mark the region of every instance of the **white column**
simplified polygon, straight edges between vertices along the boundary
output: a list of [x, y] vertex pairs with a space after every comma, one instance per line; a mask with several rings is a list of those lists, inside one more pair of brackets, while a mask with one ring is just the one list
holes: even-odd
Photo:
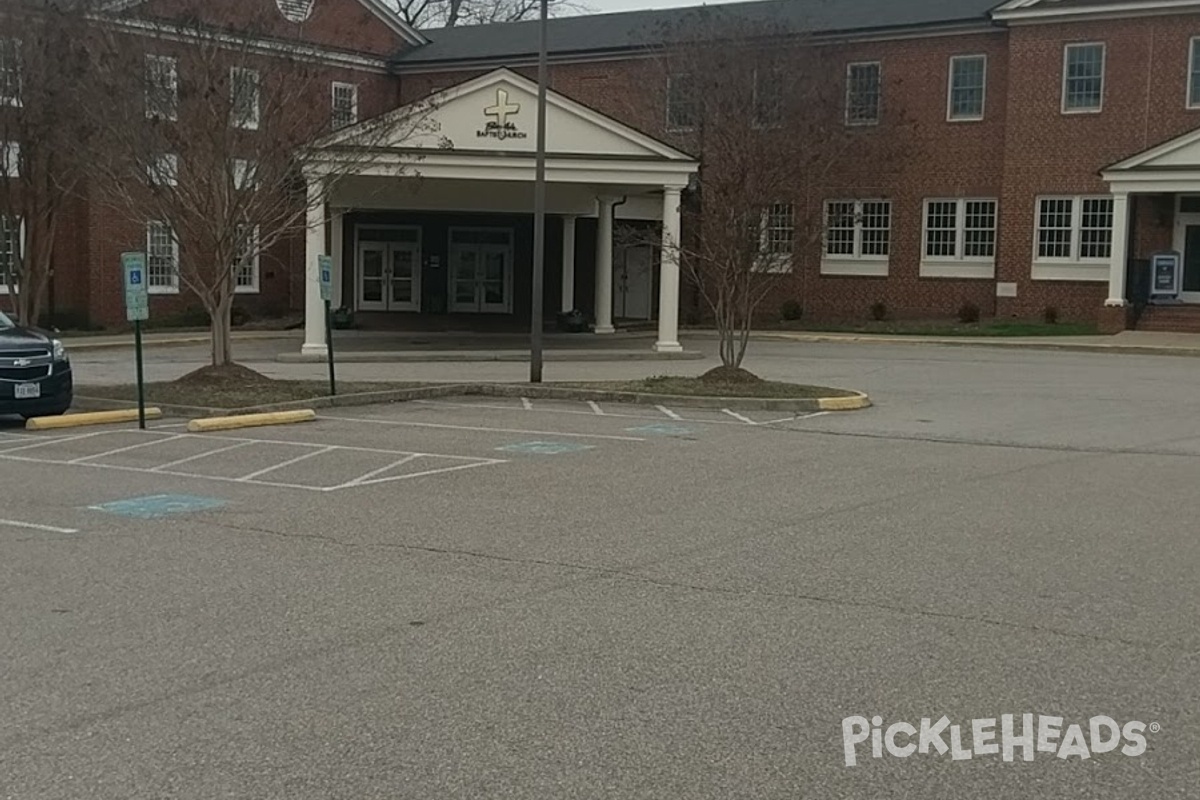
[[658, 313], [658, 339], [654, 347], [657, 352], [681, 352], [683, 348], [678, 339], [678, 326], [680, 283], [680, 266], [681, 188], [668, 186], [664, 188], [659, 308]]
[[616, 199], [611, 197], [599, 197], [598, 202], [599, 213], [598, 220], [596, 249], [595, 334], [610, 334], [615, 332], [612, 322], [613, 292], [613, 212]]
[[330, 210], [330, 244], [333, 267], [332, 307], [336, 309], [345, 305], [343, 298], [344, 274], [343, 256], [344, 252], [343, 243], [343, 219], [346, 209], [338, 208]]
[[1126, 283], [1129, 233], [1128, 229], [1129, 223], [1128, 193], [1113, 193], [1113, 217], [1111, 251], [1108, 297], [1104, 305], [1111, 307], [1123, 307], [1127, 305], [1126, 294]]
[[562, 278], [561, 311], [568, 312], [575, 309], [575, 258], [576, 236], [576, 216], [565, 216], [562, 218], [563, 226]]
[[320, 284], [317, 258], [325, 252], [325, 204], [317, 200], [319, 191], [313, 179], [309, 179], [307, 190], [308, 208], [306, 218], [305, 251], [305, 337], [301, 353], [310, 356], [327, 356], [324, 304], [320, 296]]

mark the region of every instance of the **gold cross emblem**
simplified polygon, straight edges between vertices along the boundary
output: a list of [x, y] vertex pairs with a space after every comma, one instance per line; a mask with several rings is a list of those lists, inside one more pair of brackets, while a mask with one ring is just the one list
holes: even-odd
[[484, 109], [484, 114], [490, 117], [494, 117], [498, 126], [502, 128], [506, 125], [508, 116], [520, 113], [520, 105], [515, 103], [509, 104], [508, 99], [508, 92], [503, 89], [498, 89], [496, 96], [496, 105]]

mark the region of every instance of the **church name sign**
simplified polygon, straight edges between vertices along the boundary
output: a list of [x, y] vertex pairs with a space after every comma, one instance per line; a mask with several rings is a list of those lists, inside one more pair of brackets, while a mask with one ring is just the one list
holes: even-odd
[[504, 89], [497, 89], [495, 104], [484, 109], [483, 114], [489, 118], [482, 130], [477, 131], [477, 138], [494, 138], [499, 140], [516, 139], [524, 139], [528, 137], [527, 133], [520, 130], [510, 118], [519, 115], [521, 108], [520, 103], [509, 103], [509, 93]]

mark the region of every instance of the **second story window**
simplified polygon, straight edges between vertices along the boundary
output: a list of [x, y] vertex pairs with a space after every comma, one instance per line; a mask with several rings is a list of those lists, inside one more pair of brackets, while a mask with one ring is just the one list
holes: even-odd
[[0, 141], [0, 178], [15, 178], [20, 177], [20, 173], [21, 151], [19, 142]]
[[754, 122], [756, 126], [765, 127], [777, 125], [782, 121], [783, 113], [783, 88], [784, 82], [778, 69], [763, 68], [754, 71]]
[[986, 55], [954, 56], [950, 61], [949, 95], [948, 100], [948, 119], [952, 121], [973, 121], [982, 120], [984, 116], [986, 85]]
[[334, 82], [331, 91], [332, 95], [331, 100], [332, 106], [331, 125], [334, 130], [350, 126], [358, 122], [358, 86], [353, 84]]
[[1069, 44], [1065, 47], [1062, 98], [1062, 109], [1064, 113], [1092, 112], [1101, 110], [1103, 98], [1105, 62], [1105, 45], [1102, 43]]
[[847, 65], [845, 121], [847, 125], [875, 125], [880, 121], [881, 97], [881, 64], [877, 62], [862, 62]]
[[177, 120], [178, 116], [178, 87], [177, 60], [173, 57], [150, 54], [146, 56], [145, 67], [145, 110], [147, 118], [152, 119]]
[[14, 38], [0, 38], [0, 106], [20, 106], [22, 93], [20, 61], [20, 41]]
[[239, 67], [232, 67], [230, 74], [231, 98], [231, 126], [248, 130], [257, 130], [260, 122], [260, 85], [259, 74], [256, 70]]
[[1187, 107], [1192, 109], [1200, 108], [1200, 37], [1190, 39], [1189, 73]]
[[681, 74], [668, 77], [667, 92], [667, 126], [670, 131], [690, 130], [696, 127], [698, 120], [698, 111], [692, 76], [687, 74]]

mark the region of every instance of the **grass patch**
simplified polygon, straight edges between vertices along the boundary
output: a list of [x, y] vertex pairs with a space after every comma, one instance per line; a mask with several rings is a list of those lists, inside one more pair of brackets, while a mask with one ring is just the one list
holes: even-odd
[[864, 333], [870, 334], [945, 337], [1042, 337], [1065, 336], [1090, 336], [1101, 335], [1097, 325], [1090, 323], [1050, 323], [1015, 320], [995, 320], [978, 323], [914, 322], [879, 321], [839, 324], [806, 323], [782, 326], [786, 329], [813, 332]]
[[[227, 409], [237, 409], [326, 397], [329, 393], [329, 381], [295, 380], [276, 380], [239, 365], [219, 368], [205, 367], [175, 381], [145, 384], [146, 401], [151, 404]], [[81, 396], [106, 400], [137, 401], [137, 384], [123, 384], [114, 386], [77, 387], [76, 392]], [[338, 381], [338, 395], [415, 388], [428, 384], [413, 382], [350, 382]]]
[[701, 397], [798, 399], [854, 396], [854, 392], [834, 388], [761, 380], [756, 381], [707, 379], [677, 376], [658, 376], [639, 380], [556, 384], [576, 388], [635, 393]]

